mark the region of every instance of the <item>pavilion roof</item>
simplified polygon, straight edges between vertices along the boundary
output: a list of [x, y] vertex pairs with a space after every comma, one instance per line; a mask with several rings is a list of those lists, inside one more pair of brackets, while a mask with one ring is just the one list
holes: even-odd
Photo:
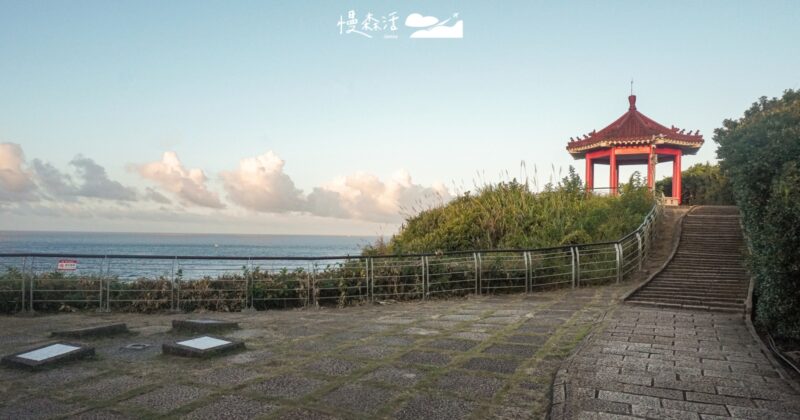
[[629, 98], [629, 110], [611, 124], [599, 131], [593, 131], [575, 139], [571, 138], [567, 148], [568, 152], [576, 158], [581, 158], [587, 152], [600, 149], [608, 148], [612, 146], [632, 146], [653, 144], [675, 146], [681, 148], [685, 154], [695, 154], [704, 141], [698, 130], [693, 133], [674, 127], [667, 127], [660, 124], [641, 113], [636, 108], [636, 96], [632, 94]]

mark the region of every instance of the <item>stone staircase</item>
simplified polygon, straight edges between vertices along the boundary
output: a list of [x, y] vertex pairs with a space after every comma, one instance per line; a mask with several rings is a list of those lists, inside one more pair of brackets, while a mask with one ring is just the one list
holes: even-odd
[[678, 250], [668, 265], [649, 282], [629, 297], [626, 302], [634, 304], [672, 308], [700, 309], [730, 312], [744, 312], [749, 283], [749, 276], [743, 265], [745, 246], [739, 219], [738, 208], [731, 206], [701, 206], [693, 209], [684, 218]]

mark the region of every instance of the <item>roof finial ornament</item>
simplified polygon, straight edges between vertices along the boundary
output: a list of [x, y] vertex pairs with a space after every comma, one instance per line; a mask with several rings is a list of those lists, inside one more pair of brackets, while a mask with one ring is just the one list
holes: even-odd
[[630, 84], [631, 86], [630, 91], [630, 95], [633, 96], [633, 86], [634, 80], [632, 76]]

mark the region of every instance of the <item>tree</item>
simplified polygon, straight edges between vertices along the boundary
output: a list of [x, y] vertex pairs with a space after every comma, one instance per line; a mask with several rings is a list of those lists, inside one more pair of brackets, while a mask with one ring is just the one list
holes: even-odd
[[781, 98], [768, 99], [763, 97], [746, 111], [743, 117], [737, 120], [724, 120], [722, 128], [715, 130], [714, 140], [719, 146], [717, 152], [722, 173], [729, 178], [735, 199], [742, 213], [744, 226], [750, 242], [752, 252], [750, 260], [751, 270], [756, 279], [756, 320], [775, 334], [789, 338], [800, 338], [800, 240], [800, 91], [787, 90]]

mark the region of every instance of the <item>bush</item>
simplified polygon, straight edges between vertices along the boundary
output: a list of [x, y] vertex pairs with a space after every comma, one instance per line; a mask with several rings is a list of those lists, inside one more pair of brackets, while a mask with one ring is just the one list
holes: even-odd
[[735, 199], [742, 212], [743, 222], [752, 250], [750, 261], [751, 270], [756, 279], [756, 321], [780, 337], [800, 339], [800, 246], [800, 91], [787, 90], [781, 99], [763, 97], [751, 106], [739, 120], [724, 120], [723, 127], [715, 130], [714, 141], [720, 145], [717, 151], [723, 173], [729, 178]]
[[[682, 204], [691, 205], [730, 205], [734, 204], [733, 194], [731, 188], [728, 178], [722, 174], [719, 165], [712, 165], [709, 163], [701, 164], [703, 163], [692, 166], [683, 172], [681, 177], [682, 183], [681, 200]], [[657, 190], [665, 192], [665, 194], [671, 194], [672, 188], [672, 178], [668, 177], [657, 182], [656, 185]]]
[[430, 209], [406, 220], [399, 232], [386, 243], [381, 242], [364, 250], [365, 255], [505, 249], [526, 249], [615, 240], [636, 229], [653, 205], [653, 197], [644, 185], [639, 174], [635, 174], [628, 184], [622, 185], [620, 196], [586, 195], [580, 178], [571, 167], [568, 176], [555, 186], [548, 185], [543, 192], [535, 193], [525, 184], [515, 180], [482, 187], [475, 194], [465, 193], [445, 205]]

